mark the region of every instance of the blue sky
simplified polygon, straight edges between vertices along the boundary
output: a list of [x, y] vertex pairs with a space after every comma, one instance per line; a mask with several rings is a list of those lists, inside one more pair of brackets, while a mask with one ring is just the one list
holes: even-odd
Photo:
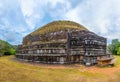
[[22, 38], [26, 35], [30, 33], [40, 27], [52, 21], [57, 20], [69, 20], [77, 22], [81, 24], [91, 31], [95, 32], [97, 34], [105, 37], [108, 39], [108, 43], [110, 43], [112, 39], [118, 38], [119, 40], [120, 38], [120, 0], [0, 0], [0, 39], [7, 41], [12, 44], [21, 44], [22, 42]]

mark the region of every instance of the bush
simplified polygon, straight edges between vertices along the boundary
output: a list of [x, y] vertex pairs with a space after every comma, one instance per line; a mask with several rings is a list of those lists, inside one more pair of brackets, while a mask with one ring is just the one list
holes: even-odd
[[4, 52], [3, 55], [15, 55], [16, 53], [17, 52], [13, 49], [11, 49], [9, 50]]
[[4, 52], [4, 55], [12, 55], [11, 52]]

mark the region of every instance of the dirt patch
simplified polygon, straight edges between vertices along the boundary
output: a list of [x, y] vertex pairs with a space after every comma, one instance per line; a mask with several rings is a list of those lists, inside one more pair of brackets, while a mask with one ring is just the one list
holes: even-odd
[[106, 67], [104, 68], [103, 66], [103, 68], [95, 66], [89, 67], [90, 68], [86, 67], [85, 67], [83, 71], [88, 71], [92, 73], [100, 73], [108, 76], [112, 76], [117, 75], [114, 73], [118, 73], [116, 72], [120, 71], [120, 65], [113, 67]]

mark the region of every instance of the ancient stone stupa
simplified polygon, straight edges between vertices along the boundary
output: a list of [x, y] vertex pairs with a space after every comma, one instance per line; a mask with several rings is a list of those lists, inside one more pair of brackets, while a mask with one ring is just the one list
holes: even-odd
[[50, 63], [62, 64], [71, 63], [79, 63], [87, 65], [93, 65], [98, 63], [98, 62], [106, 64], [108, 64], [109, 60], [107, 63], [102, 61], [103, 58], [109, 58], [111, 57], [106, 54], [106, 38], [99, 36], [92, 32], [91, 32], [88, 30], [83, 26], [77, 23], [70, 21], [54, 21], [40, 28], [24, 37], [22, 45], [19, 45], [16, 56], [19, 60], [20, 59], [33, 62]]

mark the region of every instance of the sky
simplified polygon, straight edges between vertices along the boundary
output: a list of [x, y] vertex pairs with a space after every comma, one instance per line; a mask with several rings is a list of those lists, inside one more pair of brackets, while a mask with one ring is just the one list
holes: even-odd
[[84, 26], [89, 30], [99, 35], [107, 38], [107, 42], [110, 43], [112, 39], [120, 39], [120, 0], [0, 0], [0, 39], [4, 40], [14, 45], [17, 45], [22, 43], [22, 41], [23, 37], [37, 29], [42, 26], [50, 22], [57, 20], [69, 20], [74, 21]]

